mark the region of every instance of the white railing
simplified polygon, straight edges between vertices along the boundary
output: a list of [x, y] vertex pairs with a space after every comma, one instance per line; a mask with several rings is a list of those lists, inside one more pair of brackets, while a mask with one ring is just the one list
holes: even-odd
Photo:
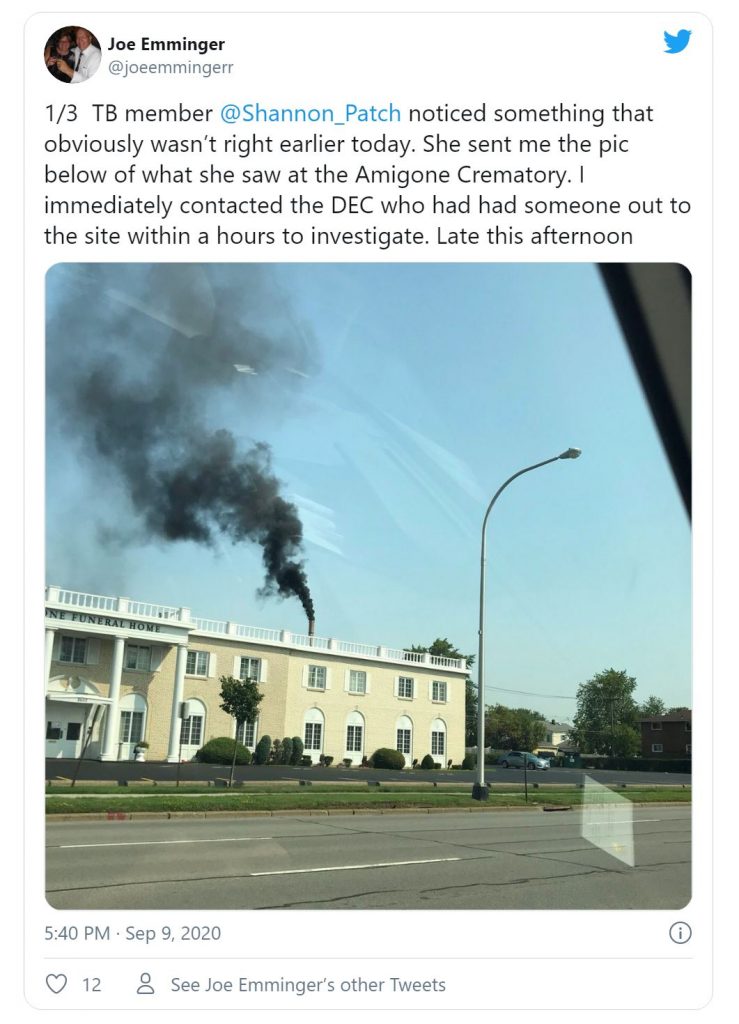
[[386, 654], [394, 660], [399, 660], [419, 664], [423, 664], [425, 659], [425, 654], [421, 652], [412, 652], [412, 651], [393, 649], [395, 650], [388, 650]]
[[179, 620], [181, 616], [179, 608], [133, 601], [128, 601], [128, 605], [127, 612], [134, 615], [152, 618], [172, 619]]
[[51, 604], [63, 605], [68, 607], [83, 608], [99, 611], [112, 612], [122, 615], [131, 615], [147, 618], [172, 619], [183, 622], [189, 622], [189, 609], [135, 601], [122, 597], [113, 597], [80, 592], [49, 586], [46, 590], [46, 600]]
[[408, 663], [462, 671], [466, 669], [466, 660], [435, 656], [424, 653], [340, 640], [261, 627], [254, 627], [225, 621], [191, 617], [189, 609], [134, 601], [127, 598], [90, 594], [50, 586], [45, 589], [48, 604], [151, 618], [167, 619], [180, 622], [199, 632], [279, 645], [304, 648], [377, 660]]
[[329, 638], [325, 638], [312, 635], [305, 635], [292, 633], [290, 641], [294, 646], [308, 647], [319, 650], [327, 650], [331, 649], [331, 642]]
[[211, 620], [194, 617], [191, 621], [198, 631], [219, 634], [225, 634], [228, 630], [228, 622], [219, 620]]
[[364, 644], [340, 641], [336, 641], [335, 649], [341, 653], [358, 655], [364, 657], [378, 657], [378, 647]]
[[279, 643], [282, 635], [281, 631], [277, 630], [259, 627], [253, 627], [237, 624], [235, 627], [235, 635], [239, 637], [265, 641], [275, 643]]
[[[54, 597], [55, 602], [73, 607], [87, 608], [104, 611], [113, 611], [117, 610], [118, 599], [113, 597], [90, 594], [66, 590], [58, 590], [58, 596]], [[48, 595], [48, 587], [47, 590], [47, 599], [52, 600]]]
[[466, 663], [464, 659], [455, 659], [447, 657], [437, 656], [430, 655], [430, 662], [431, 666], [454, 668], [466, 667]]

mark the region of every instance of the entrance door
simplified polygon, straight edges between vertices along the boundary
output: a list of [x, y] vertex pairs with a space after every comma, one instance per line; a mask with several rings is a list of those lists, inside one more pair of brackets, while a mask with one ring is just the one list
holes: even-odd
[[83, 708], [77, 705], [68, 705], [50, 702], [47, 706], [46, 735], [46, 758], [74, 758], [80, 755], [84, 736], [85, 712]]

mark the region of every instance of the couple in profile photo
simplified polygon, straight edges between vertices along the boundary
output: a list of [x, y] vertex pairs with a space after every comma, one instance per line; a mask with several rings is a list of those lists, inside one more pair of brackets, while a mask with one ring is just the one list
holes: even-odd
[[83, 27], [68, 27], [58, 30], [47, 42], [44, 53], [44, 60], [49, 73], [60, 82], [67, 84], [75, 84], [86, 81], [96, 73], [101, 63], [101, 50], [96, 39], [89, 30]]

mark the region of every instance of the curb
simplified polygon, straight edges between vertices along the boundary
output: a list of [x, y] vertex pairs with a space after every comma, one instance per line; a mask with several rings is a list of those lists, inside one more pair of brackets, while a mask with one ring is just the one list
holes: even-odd
[[[300, 809], [267, 811], [263, 810], [238, 810], [158, 812], [147, 811], [137, 812], [97, 812], [50, 814], [46, 816], [47, 822], [164, 820], [197, 819], [221, 819], [295, 816], [293, 817], [413, 814], [478, 813], [537, 811], [544, 813], [553, 809], [542, 805], [491, 806], [476, 805], [467, 807], [421, 808], [368, 808]], [[692, 806], [686, 801], [676, 802], [634, 802], [631, 806], [643, 808]], [[567, 810], [573, 810], [583, 805], [568, 805]]]

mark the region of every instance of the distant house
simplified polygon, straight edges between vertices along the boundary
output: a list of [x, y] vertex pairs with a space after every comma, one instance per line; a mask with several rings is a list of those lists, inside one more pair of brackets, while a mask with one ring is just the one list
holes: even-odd
[[561, 746], [567, 743], [572, 726], [566, 723], [558, 723], [553, 722], [544, 722], [545, 728], [545, 734], [544, 738], [538, 746], [536, 752], [541, 755], [555, 755], [561, 751]]
[[680, 758], [690, 757], [692, 752], [691, 738], [692, 712], [688, 709], [667, 714], [647, 717], [640, 720], [641, 742], [641, 755], [647, 758]]

